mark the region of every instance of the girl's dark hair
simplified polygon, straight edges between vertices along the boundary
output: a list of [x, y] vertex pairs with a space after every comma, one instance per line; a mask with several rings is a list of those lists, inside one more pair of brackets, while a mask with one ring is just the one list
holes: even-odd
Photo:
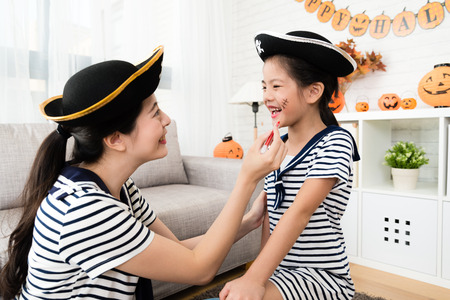
[[319, 106], [320, 116], [323, 122], [326, 126], [333, 125], [339, 125], [333, 113], [330, 109], [328, 105], [331, 100], [333, 94], [338, 92], [338, 79], [335, 77], [307, 62], [298, 58], [285, 55], [276, 55], [267, 59], [276, 59], [280, 64], [286, 70], [290, 77], [294, 79], [299, 87], [306, 87], [316, 82], [322, 82], [324, 85], [324, 90], [319, 102]]
[[[54, 130], [42, 143], [37, 153], [24, 188], [18, 199], [23, 206], [23, 214], [15, 230], [11, 233], [8, 245], [8, 260], [1, 270], [0, 277], [0, 295], [6, 300], [13, 299], [20, 291], [26, 279], [28, 268], [28, 254], [31, 247], [34, 222], [39, 206], [57, 179], [66, 162], [66, 138]], [[126, 134], [130, 133], [135, 127], [137, 118], [142, 108], [142, 104], [137, 108], [109, 121], [89, 126], [70, 127], [64, 126], [63, 129], [74, 137], [74, 147], [70, 164], [75, 164], [83, 162], [96, 162], [104, 152], [103, 138], [117, 131]]]

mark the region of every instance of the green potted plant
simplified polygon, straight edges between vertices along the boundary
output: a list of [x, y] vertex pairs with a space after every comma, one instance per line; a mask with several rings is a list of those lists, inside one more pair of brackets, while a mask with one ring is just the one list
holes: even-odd
[[419, 172], [419, 168], [423, 165], [428, 164], [429, 160], [425, 155], [426, 154], [422, 147], [418, 147], [412, 142], [399, 141], [386, 151], [384, 158], [384, 164], [391, 167], [391, 171], [393, 179], [394, 189], [407, 190], [415, 189]]

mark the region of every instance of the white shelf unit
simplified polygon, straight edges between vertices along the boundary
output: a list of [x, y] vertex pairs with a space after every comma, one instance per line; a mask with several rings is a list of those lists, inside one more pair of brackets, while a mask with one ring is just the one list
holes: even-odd
[[[347, 251], [350, 261], [359, 264], [444, 287], [450, 289], [450, 177], [449, 140], [450, 108], [431, 108], [427, 109], [346, 113], [340, 113], [335, 115], [341, 125], [351, 131], [357, 141], [361, 161], [355, 165], [355, 183], [347, 210], [343, 217], [342, 224], [347, 245]], [[385, 152], [398, 140], [412, 141], [419, 145], [426, 145], [425, 149], [430, 160], [426, 168], [422, 167], [417, 189], [409, 191], [397, 191], [393, 187], [389, 166], [383, 165]]]

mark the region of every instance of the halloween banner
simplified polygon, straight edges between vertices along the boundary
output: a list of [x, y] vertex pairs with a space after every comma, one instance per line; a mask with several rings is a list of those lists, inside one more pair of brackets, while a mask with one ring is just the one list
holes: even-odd
[[393, 19], [383, 13], [370, 20], [368, 16], [363, 12], [352, 16], [348, 8], [337, 9], [332, 1], [310, 0], [294, 0], [298, 2], [304, 2], [305, 10], [310, 13], [315, 13], [317, 10], [317, 17], [319, 21], [325, 23], [331, 21], [331, 26], [338, 31], [342, 31], [348, 27], [349, 33], [356, 37], [362, 36], [368, 31], [371, 36], [376, 39], [385, 38], [391, 29], [396, 36], [403, 37], [412, 33], [416, 26], [416, 22], [422, 29], [431, 29], [441, 24], [444, 18], [444, 6], [449, 13], [450, 11], [450, 0], [446, 0], [443, 2], [432, 2], [428, 1], [417, 13], [412, 12], [405, 9], [397, 14]]

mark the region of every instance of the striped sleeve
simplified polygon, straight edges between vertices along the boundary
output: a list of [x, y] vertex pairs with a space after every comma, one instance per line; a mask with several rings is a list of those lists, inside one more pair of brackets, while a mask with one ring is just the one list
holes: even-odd
[[117, 201], [101, 193], [92, 193], [79, 199], [80, 201], [73, 201], [77, 205], [72, 205], [64, 217], [60, 240], [60, 254], [66, 263], [78, 266], [84, 270], [90, 278], [95, 278], [106, 271], [116, 267], [130, 259], [145, 249], [152, 241], [154, 234], [144, 224], [133, 217], [127, 209], [117, 204]]
[[135, 184], [133, 180], [130, 177], [125, 184], [128, 193], [131, 201], [132, 208], [134, 213], [134, 217], [144, 224], [144, 225], [148, 227], [155, 221], [157, 216], [146, 199], [142, 195], [139, 189]]
[[310, 165], [310, 167], [305, 178], [338, 178], [338, 181], [334, 188], [341, 186], [343, 184], [347, 184], [350, 178], [351, 173], [353, 146], [352, 140], [348, 133], [343, 131], [337, 131], [330, 133], [328, 137], [323, 139], [323, 142], [320, 146], [314, 159], [314, 163]]

